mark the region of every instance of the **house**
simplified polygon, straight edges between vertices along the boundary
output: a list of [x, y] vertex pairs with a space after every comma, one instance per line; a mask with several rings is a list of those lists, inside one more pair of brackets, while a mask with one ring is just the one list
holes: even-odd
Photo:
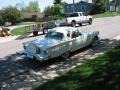
[[[89, 12], [91, 10], [93, 2], [91, 1], [93, 0], [83, 0], [85, 1], [81, 1], [77, 3], [67, 4], [62, 7], [61, 8], [61, 12], [66, 13], [79, 12]], [[94, 0], [94, 1], [95, 1], [96, 0]]]
[[32, 12], [23, 12], [22, 15], [22, 19], [25, 21], [33, 21], [38, 19], [42, 19], [44, 17], [44, 13]]

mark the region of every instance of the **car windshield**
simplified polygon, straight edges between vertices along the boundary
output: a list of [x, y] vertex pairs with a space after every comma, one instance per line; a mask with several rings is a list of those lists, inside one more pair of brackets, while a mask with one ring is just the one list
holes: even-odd
[[64, 39], [63, 38], [63, 33], [53, 31], [49, 31], [46, 35], [45, 37], [48, 38], [60, 40]]

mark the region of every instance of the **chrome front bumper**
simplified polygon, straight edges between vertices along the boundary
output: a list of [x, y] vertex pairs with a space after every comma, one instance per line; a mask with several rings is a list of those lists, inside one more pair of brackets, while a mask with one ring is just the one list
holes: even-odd
[[42, 56], [41, 56], [38, 54], [31, 54], [27, 52], [24, 52], [24, 55], [29, 58], [32, 59], [36, 58], [37, 60], [41, 61], [45, 61], [46, 59]]

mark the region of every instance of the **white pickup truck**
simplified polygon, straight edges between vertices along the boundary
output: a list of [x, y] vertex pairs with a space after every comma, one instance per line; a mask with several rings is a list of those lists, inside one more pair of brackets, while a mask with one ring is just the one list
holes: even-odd
[[56, 25], [61, 26], [66, 25], [70, 25], [74, 27], [77, 25], [75, 24], [79, 24], [80, 26], [84, 23], [87, 23], [92, 24], [92, 16], [88, 15], [87, 15], [83, 12], [73, 12], [75, 13], [70, 13], [65, 15], [66, 18], [58, 20], [56, 20]]
[[99, 31], [98, 33], [98, 31], [90, 32], [85, 30], [81, 30], [77, 28], [71, 27], [55, 27], [57, 28], [50, 29], [48, 32], [45, 36], [46, 37], [41, 38], [31, 41], [24, 43], [23, 44], [25, 50], [24, 53], [27, 57], [31, 58], [35, 58], [40, 61], [44, 61], [48, 59], [60, 56], [64, 59], [68, 58], [70, 53], [74, 51], [82, 48], [94, 43], [98, 38]]

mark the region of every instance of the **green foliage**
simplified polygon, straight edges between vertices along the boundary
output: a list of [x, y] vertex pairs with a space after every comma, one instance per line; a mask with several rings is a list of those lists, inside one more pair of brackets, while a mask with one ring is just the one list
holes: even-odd
[[54, 0], [54, 4], [60, 4], [62, 0]]
[[46, 17], [47, 16], [52, 16], [54, 18], [61, 16], [61, 14], [60, 10], [61, 4], [54, 4], [56, 5], [46, 7], [44, 11]]
[[1, 11], [1, 17], [0, 17], [3, 22], [9, 21], [10, 22], [13, 24], [19, 23], [21, 20], [21, 12], [15, 7], [14, 7], [8, 6], [10, 7], [3, 8]]
[[54, 18], [54, 20], [62, 18], [63, 14], [61, 13], [60, 8], [66, 4], [68, 3], [64, 2], [60, 2], [63, 0], [54, 0], [54, 5], [53, 6], [49, 6], [44, 9], [45, 16], [51, 16], [53, 20]]
[[60, 9], [61, 5], [59, 4], [54, 4], [56, 5], [52, 6], [53, 15], [60, 15], [61, 14]]
[[25, 27], [19, 27], [21, 28], [16, 28], [11, 31], [12, 34], [15, 35], [21, 35], [25, 33], [26, 31]]
[[2, 18], [2, 16], [0, 16], [0, 25], [3, 25], [3, 21], [4, 22]]
[[56, 4], [52, 6], [49, 6], [44, 9], [44, 12], [46, 16], [53, 16], [53, 18], [57, 18], [62, 17], [62, 14], [60, 10], [61, 7], [67, 3], [63, 2], [60, 4]]
[[91, 8], [90, 14], [97, 14], [102, 13], [106, 11], [105, 7], [106, 8], [105, 4], [106, 6], [106, 0], [96, 0], [94, 4], [92, 6], [92, 10]]
[[53, 12], [52, 13], [52, 8], [53, 7], [49, 6], [45, 8], [44, 11], [45, 15], [47, 16], [51, 16]]
[[29, 12], [40, 12], [40, 10], [39, 5], [37, 0], [35, 1], [31, 1], [30, 0], [29, 5], [22, 9], [22, 11]]

